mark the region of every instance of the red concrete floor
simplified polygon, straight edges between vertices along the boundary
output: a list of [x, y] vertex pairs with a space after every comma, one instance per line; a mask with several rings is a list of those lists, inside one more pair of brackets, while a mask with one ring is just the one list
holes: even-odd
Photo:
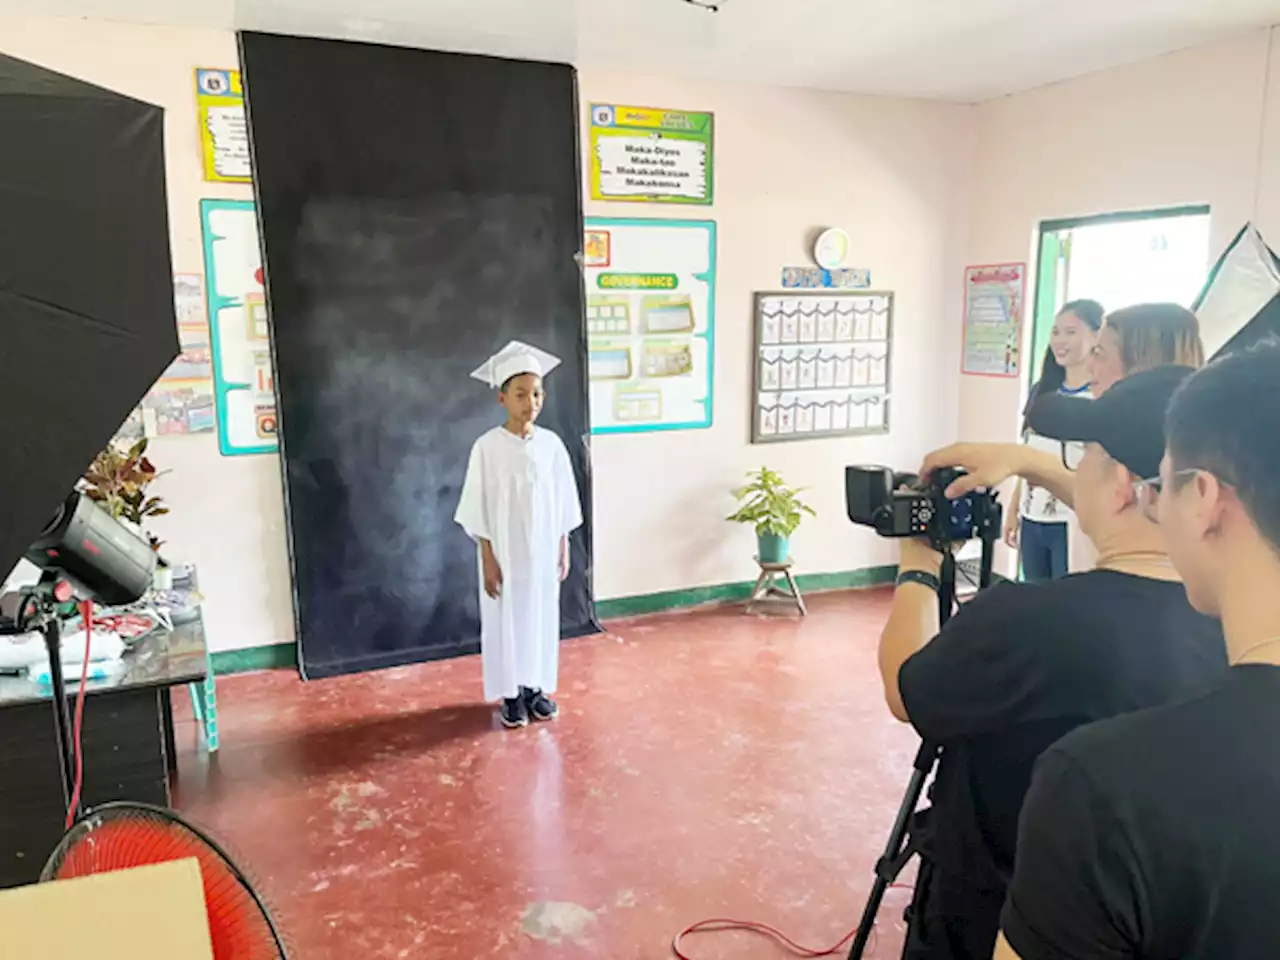
[[[479, 663], [470, 658], [305, 684], [286, 672], [224, 678], [219, 684], [223, 747], [213, 762], [196, 749], [194, 724], [181, 716], [179, 807], [226, 842], [254, 876], [301, 960], [427, 959], [668, 958], [673, 933], [700, 918], [728, 915], [773, 922], [807, 945], [827, 947], [855, 924], [908, 775], [917, 740], [884, 707], [875, 664], [875, 644], [889, 604], [887, 592], [815, 595], [807, 620], [761, 619], [727, 608], [609, 624], [613, 635], [568, 642], [562, 649], [561, 719], [520, 731], [503, 731], [480, 696]], [[685, 943], [696, 960], [750, 960], [785, 956], [775, 945], [737, 933], [693, 938]], [[869, 958], [898, 957], [907, 890], [891, 890]]]

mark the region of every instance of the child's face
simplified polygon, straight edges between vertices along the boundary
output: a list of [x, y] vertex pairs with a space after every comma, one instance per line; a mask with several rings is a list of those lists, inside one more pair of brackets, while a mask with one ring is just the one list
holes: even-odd
[[542, 379], [537, 374], [527, 373], [513, 377], [499, 394], [499, 402], [506, 410], [512, 422], [522, 425], [532, 424], [537, 419], [543, 406], [544, 394]]

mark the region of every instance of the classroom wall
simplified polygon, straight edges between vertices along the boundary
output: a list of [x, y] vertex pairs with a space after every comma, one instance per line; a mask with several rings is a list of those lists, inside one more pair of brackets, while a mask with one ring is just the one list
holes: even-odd
[[[1231, 39], [981, 104], [978, 108], [967, 260], [974, 263], [1032, 259], [1039, 220], [1201, 203], [1211, 205], [1211, 259], [1216, 257], [1246, 220], [1253, 218], [1273, 244], [1280, 242], [1280, 68], [1280, 40], [1271, 30]], [[1023, 383], [963, 376], [960, 387], [961, 433], [971, 439], [1010, 439], [1015, 437]]]
[[[588, 215], [710, 218], [717, 221], [719, 239], [714, 426], [708, 430], [593, 437], [596, 514], [596, 589], [601, 599], [754, 579], [754, 533], [723, 521], [734, 503], [727, 493], [747, 471], [765, 464], [805, 488], [820, 517], [803, 526], [792, 541], [800, 572], [848, 571], [896, 561], [892, 547], [845, 519], [842, 472], [848, 463], [883, 463], [913, 470], [929, 447], [952, 437], [957, 426], [954, 396], [958, 378], [958, 338], [950, 321], [959, 309], [959, 275], [966, 224], [973, 111], [970, 107], [696, 81], [583, 69], [580, 80], [583, 100], [713, 111], [716, 125], [716, 202], [712, 208], [669, 208], [662, 205], [586, 202]], [[781, 266], [811, 263], [807, 241], [816, 227], [843, 226], [852, 239], [850, 265], [871, 268], [874, 288], [895, 291], [895, 338], [892, 362], [891, 436], [750, 445], [751, 292], [779, 288]]]
[[[722, 520], [733, 505], [728, 493], [747, 469], [766, 464], [805, 487], [821, 518], [802, 529], [793, 542], [801, 572], [840, 572], [892, 562], [892, 549], [844, 518], [843, 467], [854, 462], [882, 462], [910, 468], [929, 447], [956, 431], [957, 337], [953, 335], [965, 230], [973, 109], [969, 107], [710, 83], [590, 70], [580, 76], [583, 105], [594, 99], [716, 112], [716, 204], [711, 209], [587, 203], [591, 215], [709, 217], [720, 224], [715, 424], [710, 430], [595, 438], [593, 456], [596, 503], [596, 592], [601, 600], [739, 581], [754, 576], [752, 533]], [[809, 263], [806, 242], [817, 227], [844, 226], [854, 241], [850, 265], [870, 267], [877, 288], [895, 290], [897, 314], [893, 364], [893, 433], [889, 437], [822, 440], [756, 447], [749, 444], [752, 291], [777, 289], [782, 266]], [[211, 646], [218, 652], [293, 641], [293, 630], [278, 457], [221, 457], [212, 435], [153, 440], [153, 460], [171, 473], [158, 484], [174, 513], [155, 524], [175, 556], [199, 565]], [[235, 63], [235, 37], [227, 32], [0, 16], [0, 50], [165, 107], [174, 267], [179, 272], [202, 270], [198, 202], [202, 197], [251, 198], [250, 189], [204, 184], [199, 167], [192, 69]]]
[[[208, 633], [214, 651], [293, 641], [293, 628], [279, 461], [275, 456], [220, 457], [214, 434], [152, 440], [151, 459], [168, 473], [155, 487], [169, 502], [173, 513], [153, 524], [175, 558], [198, 563]], [[237, 62], [235, 35], [227, 31], [151, 27], [84, 21], [0, 16], [0, 51], [164, 107], [167, 180], [174, 271], [204, 273], [198, 201], [203, 197], [252, 199], [249, 186], [204, 184], [199, 157], [193, 69], [198, 66], [225, 66]]]

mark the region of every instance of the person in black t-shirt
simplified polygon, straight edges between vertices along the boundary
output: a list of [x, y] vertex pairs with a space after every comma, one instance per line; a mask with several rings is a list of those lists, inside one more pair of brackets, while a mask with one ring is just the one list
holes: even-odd
[[1129, 377], [1096, 401], [1062, 400], [1091, 411], [1106, 428], [1087, 445], [1061, 448], [1074, 473], [1074, 503], [1082, 529], [1099, 550], [1099, 569], [1040, 584], [1000, 584], [971, 599], [939, 632], [935, 592], [941, 557], [924, 541], [903, 542], [898, 589], [880, 644], [880, 664], [890, 710], [942, 749], [928, 812], [916, 818], [912, 831], [923, 857], [905, 955], [910, 960], [989, 960], [995, 944], [1008, 880], [1014, 868], [1018, 818], [1036, 758], [1060, 737], [1083, 724], [1175, 700], [1222, 676], [1226, 666], [1219, 624], [1193, 611], [1165, 551], [1159, 528], [1143, 513], [1134, 482], [1156, 475], [1163, 452], [1163, 416], [1168, 400], [1190, 369], [1164, 368]]
[[[1023, 813], [1016, 870], [1002, 919], [1003, 935], [996, 957], [1029, 960], [1236, 960], [1280, 957], [1280, 605], [1280, 367], [1280, 345], [1273, 343], [1217, 361], [1188, 380], [1173, 400], [1168, 416], [1168, 450], [1158, 476], [1144, 484], [1144, 501], [1159, 519], [1169, 551], [1196, 609], [1222, 620], [1230, 669], [1225, 679], [1202, 696], [1083, 728], [1064, 739], [1041, 757]], [[1084, 437], [1100, 424], [1078, 423], [1074, 434]]]

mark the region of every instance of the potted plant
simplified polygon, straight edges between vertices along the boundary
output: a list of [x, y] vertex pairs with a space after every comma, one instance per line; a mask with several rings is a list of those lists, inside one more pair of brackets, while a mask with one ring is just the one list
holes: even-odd
[[804, 514], [817, 517], [815, 511], [799, 499], [800, 490], [787, 486], [779, 475], [765, 466], [759, 470], [747, 474], [750, 483], [732, 492], [739, 503], [739, 509], [727, 518], [731, 522], [754, 525], [758, 543], [758, 558], [761, 563], [783, 563], [789, 558], [789, 539], [798, 527]]
[[146, 518], [167, 515], [169, 511], [159, 496], [147, 496], [148, 487], [161, 475], [146, 456], [148, 441], [144, 438], [127, 449], [113, 442], [96, 457], [83, 475], [82, 486], [84, 494], [108, 511], [113, 517], [133, 527], [147, 538], [156, 552], [164, 543], [143, 528]]

